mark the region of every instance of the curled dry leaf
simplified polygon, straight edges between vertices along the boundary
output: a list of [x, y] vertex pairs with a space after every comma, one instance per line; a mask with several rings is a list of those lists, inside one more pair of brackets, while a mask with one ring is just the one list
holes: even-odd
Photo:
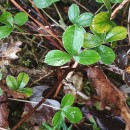
[[[41, 105], [40, 110], [39, 108], [24, 122], [26, 122], [32, 126], [34, 126], [36, 123], [39, 127], [42, 123], [49, 123], [51, 125], [52, 118], [54, 115], [56, 111], [52, 108], [50, 107]], [[24, 112], [22, 113], [22, 117], [23, 117], [27, 114], [34, 108], [37, 103], [38, 105], [38, 102], [34, 104], [33, 102], [31, 103], [25, 103]], [[48, 101], [45, 102], [46, 105], [53, 106], [49, 103], [51, 103], [51, 99], [48, 103]], [[54, 101], [53, 99], [52, 102]]]
[[1, 58], [0, 62], [0, 66], [3, 67], [5, 66], [3, 65], [9, 65], [10, 60], [13, 60], [18, 58], [19, 57], [15, 54], [20, 51], [21, 51], [21, 48], [18, 47], [23, 43], [20, 41], [18, 41], [16, 42], [5, 43], [1, 44], [0, 49], [0, 58]]
[[77, 96], [77, 91], [81, 92], [80, 91], [82, 90], [83, 86], [83, 74], [81, 72], [77, 72], [73, 74], [68, 80], [68, 82], [73, 84], [74, 88], [73, 89], [69, 87], [70, 86], [66, 84], [64, 87], [64, 91], [67, 95], [67, 93], [72, 93], [75, 98], [76, 99], [78, 95]]
[[116, 58], [114, 62], [116, 66], [120, 69], [124, 69], [123, 70], [127, 67], [128, 63], [129, 58], [128, 60], [129, 57], [127, 53], [127, 52], [130, 47], [130, 46], [118, 46], [115, 51], [116, 55]]
[[126, 124], [126, 129], [124, 130], [130, 130], [130, 111], [128, 107], [125, 102], [126, 100], [125, 96], [124, 96], [123, 92], [122, 92], [116, 88], [106, 76], [101, 69], [102, 68], [96, 67], [90, 67], [92, 68], [88, 68], [87, 71], [88, 79], [89, 77], [90, 81], [95, 88], [98, 96], [99, 96], [102, 107], [104, 108], [108, 106], [112, 108], [111, 109], [113, 113], [113, 114], [117, 115], [121, 115], [124, 120], [125, 120]]
[[[36, 124], [40, 126], [43, 123], [47, 122], [48, 123], [51, 125], [52, 118], [55, 113], [57, 109], [54, 108], [60, 108], [60, 103], [58, 101], [50, 99], [46, 99], [46, 101], [26, 120], [27, 123], [34, 127], [35, 123]], [[31, 110], [41, 101], [43, 97], [42, 96], [43, 91], [44, 91], [50, 87], [46, 85], [42, 85], [44, 86], [36, 86], [32, 88], [34, 93], [33, 92], [33, 96], [30, 97], [30, 103], [25, 103], [24, 111], [22, 115], [23, 118], [26, 114], [28, 114], [30, 110]]]
[[8, 120], [9, 112], [8, 107], [7, 98], [5, 94], [4, 93], [1, 97], [0, 95], [0, 103], [1, 101], [0, 106], [0, 127], [4, 128], [8, 128], [9, 124], [8, 125]]
[[16, 99], [21, 98], [22, 99], [26, 99], [27, 98], [26, 95], [15, 91], [11, 90], [6, 86], [4, 86], [0, 84], [1, 85], [1, 89], [6, 93], [7, 93], [8, 97], [12, 97]]
[[129, 95], [130, 93], [130, 86], [127, 85], [127, 84], [123, 84], [125, 85], [120, 86], [120, 90], [121, 90], [125, 93]]
[[[88, 107], [82, 107], [82, 111], [85, 118], [87, 119], [88, 123], [90, 123], [91, 121], [91, 123], [95, 129], [93, 130], [124, 130], [125, 128], [125, 123], [123, 119], [119, 116], [110, 116], [112, 115], [108, 112], [104, 111], [99, 111], [95, 109], [88, 109]], [[84, 129], [86, 130], [86, 129], [88, 130], [88, 128]]]

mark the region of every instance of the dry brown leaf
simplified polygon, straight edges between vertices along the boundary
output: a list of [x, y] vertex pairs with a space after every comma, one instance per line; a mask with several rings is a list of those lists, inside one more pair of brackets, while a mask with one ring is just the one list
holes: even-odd
[[6, 93], [7, 93], [8, 97], [12, 97], [16, 99], [19, 98], [24, 99], [28, 98], [27, 97], [25, 94], [14, 91], [10, 89], [6, 86], [4, 86], [0, 84], [1, 85], [1, 89]]
[[8, 128], [9, 124], [8, 125], [8, 120], [9, 112], [8, 107], [7, 98], [5, 94], [4, 93], [1, 97], [0, 95], [0, 127], [4, 128]]
[[[73, 89], [71, 86], [71, 89], [68, 85], [67, 87], [67, 83], [64, 87], [64, 91], [66, 94], [69, 93], [74, 94], [72, 95], [76, 98], [75, 99], [78, 97], [77, 92], [78, 90], [80, 92], [82, 90], [83, 86], [83, 74], [81, 72], [77, 72], [75, 73], [68, 79], [68, 83], [72, 83], [73, 85]], [[65, 85], [65, 82], [64, 83]]]
[[[27, 122], [29, 124], [34, 127], [36, 123], [38, 126], [41, 126], [42, 123], [49, 123], [51, 126], [52, 119], [53, 115], [54, 117], [55, 111], [53, 108], [45, 106], [42, 105], [42, 106], [35, 111], [25, 122]], [[26, 103], [24, 108], [24, 112], [22, 113], [22, 117], [23, 117], [29, 113], [34, 107], [35, 106], [31, 103]], [[48, 105], [50, 105], [49, 103]]]
[[130, 112], [128, 107], [125, 102], [126, 100], [124, 93], [117, 89], [106, 76], [103, 72], [101, 68], [97, 67], [90, 67], [92, 68], [88, 68], [87, 71], [88, 78], [89, 78], [91, 83], [96, 90], [98, 96], [99, 96], [101, 103], [102, 107], [104, 108], [108, 106], [111, 107], [112, 111], [115, 115], [121, 115], [124, 120], [125, 120], [126, 124], [126, 129], [124, 130], [130, 130]]
[[3, 67], [5, 65], [9, 65], [10, 60], [13, 60], [18, 58], [19, 57], [15, 54], [20, 51], [21, 51], [21, 48], [18, 47], [23, 43], [20, 41], [15, 42], [5, 43], [1, 44], [0, 49], [0, 58], [1, 58], [0, 62], [0, 66]]

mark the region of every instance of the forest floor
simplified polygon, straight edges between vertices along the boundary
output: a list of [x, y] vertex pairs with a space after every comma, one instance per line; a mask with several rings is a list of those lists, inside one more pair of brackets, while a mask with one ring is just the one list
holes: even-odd
[[[79, 6], [81, 13], [88, 12], [94, 15], [100, 12], [106, 11], [106, 7], [101, 3], [96, 2], [96, 0], [61, 0], [44, 9], [38, 9], [34, 4], [32, 0], [0, 0], [0, 15], [5, 11], [10, 12], [13, 16], [17, 13], [21, 11], [25, 12], [28, 16], [28, 20], [24, 25], [14, 29], [9, 36], [0, 40], [0, 59], [1, 57], [0, 65], [1, 69], [0, 76], [1, 80], [0, 85], [1, 89], [0, 104], [0, 130], [4, 130], [8, 129], [15, 130], [47, 130], [42, 123], [46, 123], [50, 126], [52, 126], [52, 119], [57, 110], [60, 106], [61, 101], [65, 94], [71, 93], [75, 99], [73, 106], [77, 107], [81, 110], [83, 117], [81, 121], [77, 123], [70, 123], [66, 118], [62, 124], [66, 126], [61, 126], [63, 130], [69, 130], [69, 126], [72, 126], [71, 130], [130, 130], [130, 112], [129, 108], [130, 104], [130, 34], [130, 1], [125, 0], [125, 4], [119, 3], [112, 3], [112, 12], [114, 16], [113, 20], [118, 26], [122, 26], [126, 28], [128, 32], [128, 34], [126, 38], [117, 42], [115, 45], [105, 44], [112, 48], [116, 55], [114, 62], [110, 65], [106, 65], [100, 62], [90, 65], [83, 65], [77, 64], [72, 60], [64, 65], [55, 67], [47, 64], [44, 61], [46, 54], [51, 50], [57, 49], [60, 50], [64, 50], [63, 46], [61, 42], [64, 31], [69, 25], [72, 25], [68, 17], [68, 10], [71, 4], [76, 4]], [[26, 94], [10, 89], [7, 84], [7, 76], [11, 75], [17, 77], [20, 72], [25, 72], [29, 77], [29, 81], [26, 87], [33, 89], [33, 94], [30, 98], [30, 89], [27, 90]], [[85, 28], [86, 31], [90, 32], [90, 28]], [[1, 27], [4, 23], [0, 23]], [[51, 130], [51, 128], [47, 129]]]

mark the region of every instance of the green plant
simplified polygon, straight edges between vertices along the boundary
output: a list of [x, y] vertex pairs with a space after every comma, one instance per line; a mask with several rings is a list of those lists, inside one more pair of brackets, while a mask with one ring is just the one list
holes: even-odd
[[[3, 74], [2, 75], [2, 70], [0, 68], [0, 80], [2, 80]], [[0, 97], [3, 93], [3, 91], [0, 87]]]
[[[123, 2], [123, 0], [110, 0], [112, 3], [118, 3]], [[103, 0], [96, 0], [96, 2], [103, 3], [105, 1]], [[108, 0], [108, 1], [109, 1], [109, 0]]]
[[[63, 65], [72, 59], [73, 59], [77, 62], [83, 65], [90, 65], [95, 63], [99, 61], [103, 62], [105, 64], [110, 64], [114, 62], [115, 58], [115, 54], [113, 50], [109, 47], [104, 44], [108, 43], [112, 43], [110, 45], [119, 40], [126, 38], [127, 32], [125, 28], [121, 26], [117, 26], [115, 22], [110, 20], [111, 9], [111, 5], [109, 0], [103, 0], [104, 3], [108, 10], [108, 12], [102, 12], [94, 16], [90, 13], [84, 13], [80, 15], [80, 11], [78, 6], [76, 4], [72, 4], [69, 9], [68, 14], [70, 20], [74, 25], [69, 26], [65, 31], [63, 34], [62, 39], [63, 45], [66, 51], [67, 52], [65, 52], [58, 50], [52, 50], [46, 54], [44, 62], [48, 64], [48, 65], [57, 66], [61, 66]], [[89, 25], [91, 32], [91, 33], [86, 32], [84, 28], [82, 27], [88, 27]]]
[[11, 13], [6, 11], [5, 12], [4, 11], [0, 17], [0, 24], [1, 22], [2, 26], [0, 26], [0, 39], [5, 38], [13, 31], [13, 29], [17, 28], [17, 26], [21, 26], [25, 24], [27, 22], [28, 18], [28, 17], [25, 13], [21, 12], [18, 13], [13, 17]]
[[87, 114], [87, 116], [89, 120], [93, 125], [92, 124], [93, 130], [100, 130], [100, 129], [97, 124], [95, 120], [91, 114]]
[[68, 130], [71, 129], [71, 125], [70, 128], [67, 128], [64, 122], [66, 117], [71, 123], [78, 123], [82, 118], [82, 114], [79, 108], [75, 107], [72, 107], [72, 105], [74, 102], [74, 98], [72, 94], [68, 94], [64, 96], [61, 102], [60, 110], [55, 114], [52, 120], [52, 122], [53, 128], [49, 126], [45, 123], [43, 124], [46, 129], [51, 130], [60, 130], [62, 127], [64, 130]]
[[29, 78], [28, 74], [27, 74], [23, 72], [19, 73], [19, 75], [17, 77], [17, 79], [12, 76], [11, 75], [7, 76], [6, 81], [7, 86], [12, 90], [22, 93], [29, 97], [30, 96], [34, 93], [33, 92], [31, 88], [27, 88], [27, 86], [25, 89], [25, 87], [27, 84], [29, 80]]
[[34, 2], [38, 8], [46, 8], [53, 4], [54, 3], [59, 1], [61, 0], [34, 0]]

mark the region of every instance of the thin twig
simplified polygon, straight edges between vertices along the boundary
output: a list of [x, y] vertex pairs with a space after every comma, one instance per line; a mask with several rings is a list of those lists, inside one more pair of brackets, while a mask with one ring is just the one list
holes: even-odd
[[73, 0], [74, 2], [85, 10], [93, 14], [93, 12], [92, 12], [87, 8], [81, 4], [76, 0]]
[[111, 16], [110, 20], [111, 18], [111, 20], [115, 18], [119, 10], [122, 9], [127, 2], [130, 2], [130, 0], [125, 0], [112, 12]]
[[[16, 0], [10, 0], [14, 5], [22, 11], [24, 12], [36, 23], [48, 33], [51, 35], [62, 45], [62, 41], [54, 34], [47, 29], [39, 22], [29, 14], [18, 4], [16, 4], [18, 3], [14, 1]], [[60, 46], [59, 48], [61, 48]]]
[[48, 22], [46, 20], [38, 9], [32, 0], [29, 0], [30, 2], [33, 6], [42, 19], [45, 23], [49, 26]]
[[15, 130], [22, 125], [25, 120], [31, 116], [42, 103], [48, 98], [49, 98], [56, 89], [59, 84], [60, 82], [61, 84], [61, 81], [65, 78], [68, 73], [68, 71], [66, 71], [61, 78], [49, 92], [45, 97], [46, 98], [44, 98], [31, 110], [26, 116], [22, 118], [20, 122], [11, 129], [14, 130]]
[[[13, 31], [13, 33], [21, 34], [25, 35], [29, 35], [33, 36], [31, 35], [36, 36], [42, 36], [46, 37], [47, 36], [52, 37], [52, 35], [48, 35], [40, 34], [34, 34], [23, 32], [24, 33], [20, 32]], [[57, 37], [63, 37], [58, 35], [57, 35]]]
[[0, 127], [0, 130], [9, 130], [7, 129]]
[[128, 34], [129, 44], [130, 46], [130, 7], [129, 5], [129, 9], [128, 18]]
[[43, 79], [47, 77], [51, 74], [53, 73], [52, 69], [50, 72], [45, 75], [44, 75], [37, 80], [34, 80], [32, 84], [29, 86], [31, 86], [37, 83]]
[[[18, 99], [11, 98], [7, 98], [10, 100], [17, 101], [21, 102], [34, 104], [38, 104], [38, 102], [30, 101]], [[60, 108], [52, 106], [53, 105], [47, 105], [49, 104], [42, 103], [43, 107], [44, 106], [50, 107], [56, 110], [59, 110]]]
[[59, 22], [61, 23], [63, 29], [65, 30], [67, 26], [66, 25], [64, 22], [64, 21], [55, 3], [54, 6], [59, 16], [60, 20]]
[[[122, 14], [121, 24], [120, 25], [123, 26], [126, 21], [125, 21], [125, 17], [127, 13], [129, 8], [129, 2], [125, 6], [123, 10], [123, 13]], [[129, 14], [128, 14], [129, 15]], [[129, 17], [129, 16], [128, 16]]]
[[55, 20], [48, 14], [42, 9], [43, 13], [49, 18], [57, 25], [63, 29], [64, 31], [64, 28]]
[[61, 89], [62, 85], [62, 81], [58, 86], [56, 91], [54, 95], [54, 98], [57, 97], [58, 94]]
[[88, 97], [84, 94], [75, 88], [71, 83], [67, 83], [67, 81], [65, 80], [63, 80], [62, 83], [67, 86], [72, 90], [74, 91], [85, 100], [89, 100], [89, 97]]
[[[70, 71], [66, 77], [67, 82], [72, 76], [74, 72], [75, 71], [71, 71], [71, 73]], [[75, 62], [72, 67], [72, 68], [76, 68], [78, 66], [78, 62]]]
[[[58, 94], [62, 86], [62, 82], [61, 82], [58, 87], [54, 95], [55, 98]], [[74, 71], [72, 71], [68, 73], [65, 79], [68, 81], [71, 77], [73, 75]], [[72, 67], [72, 68], [76, 68], [78, 65], [78, 63], [76, 61], [73, 66]]]
[[104, 6], [104, 3], [94, 14], [96, 15]]

